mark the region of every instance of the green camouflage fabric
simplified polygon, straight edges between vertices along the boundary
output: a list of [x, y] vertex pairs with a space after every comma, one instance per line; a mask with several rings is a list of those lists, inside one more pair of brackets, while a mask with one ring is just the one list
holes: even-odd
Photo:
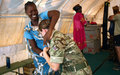
[[61, 64], [61, 75], [92, 75], [92, 72], [90, 67], [87, 63], [87, 62], [82, 53], [76, 44], [70, 37], [66, 35], [61, 33], [62, 32], [56, 31], [55, 30], [52, 36], [51, 42], [50, 43], [50, 47], [49, 45], [50, 49], [49, 51], [50, 57], [50, 62], [59, 63]]

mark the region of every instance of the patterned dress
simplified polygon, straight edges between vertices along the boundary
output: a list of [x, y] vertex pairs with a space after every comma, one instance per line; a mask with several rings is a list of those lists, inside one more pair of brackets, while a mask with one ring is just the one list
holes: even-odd
[[[38, 25], [37, 27], [33, 26], [32, 25], [30, 21], [29, 24], [25, 26], [24, 31], [25, 29], [24, 34], [24, 38], [26, 38], [27, 42], [28, 49], [32, 57], [33, 61], [34, 64], [36, 68], [33, 75], [58, 75], [58, 72], [54, 72], [49, 66], [47, 62], [46, 64], [46, 60], [42, 57], [39, 56], [39, 54], [35, 53], [32, 49], [29, 43], [28, 39], [34, 39], [37, 45], [37, 47], [41, 49], [42, 51], [45, 46], [46, 48], [46, 45], [43, 46], [43, 38], [41, 34], [40, 36], [38, 30], [37, 32], [38, 27], [37, 29]], [[42, 20], [47, 19], [49, 19], [48, 14], [47, 16], [48, 11], [46, 11], [44, 12], [39, 15], [41, 21], [42, 18]]]
[[84, 57], [82, 53], [79, 49], [75, 42], [68, 36], [61, 33], [57, 31], [54, 31], [53, 34], [50, 44], [49, 48], [50, 47], [49, 53], [50, 55], [50, 62], [62, 64], [60, 66], [61, 75], [92, 75], [92, 72], [90, 67], [87, 62], [87, 61]]

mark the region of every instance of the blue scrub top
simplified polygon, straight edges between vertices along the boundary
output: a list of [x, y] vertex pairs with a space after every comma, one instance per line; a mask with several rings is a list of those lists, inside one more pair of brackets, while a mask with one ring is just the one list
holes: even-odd
[[[43, 40], [40, 40], [33, 35], [35, 35], [42, 38], [42, 36], [38, 36], [39, 34], [40, 33], [36, 30], [37, 31], [33, 31], [31, 26], [31, 22], [29, 22], [29, 25], [25, 25], [27, 26], [23, 29], [30, 28], [32, 30], [28, 31], [30, 30], [26, 30], [24, 33], [24, 38], [29, 39], [34, 39], [35, 40], [38, 47], [38, 48], [43, 49], [44, 48], [43, 44]], [[39, 15], [39, 16], [42, 20], [47, 19], [49, 19], [48, 15], [48, 11], [46, 11], [40, 14]]]
[[[42, 51], [44, 47], [46, 47], [46, 45], [43, 46], [43, 40], [39, 40], [38, 38], [35, 37], [35, 36], [42, 38], [42, 36], [38, 36], [39, 35], [39, 32], [37, 30], [34, 31], [32, 30], [32, 26], [31, 25], [33, 25], [31, 24], [31, 20], [28, 25], [25, 26], [25, 28], [24, 29], [29, 28], [30, 30], [27, 30], [24, 32], [24, 38], [26, 38], [27, 39], [27, 43], [30, 43], [28, 42], [28, 39], [34, 39], [37, 45], [38, 48], [40, 48]], [[48, 17], [48, 11], [45, 11], [45, 12], [39, 14], [39, 17], [43, 20], [45, 19], [49, 19], [49, 17]], [[43, 63], [47, 61], [43, 57], [40, 57], [38, 58], [39, 62], [41, 62]], [[39, 67], [37, 66], [37, 62], [36, 61], [34, 61], [34, 65], [35, 65], [35, 67]], [[33, 51], [32, 51], [33, 53], [39, 55]], [[34, 36], [34, 35], [36, 35]]]

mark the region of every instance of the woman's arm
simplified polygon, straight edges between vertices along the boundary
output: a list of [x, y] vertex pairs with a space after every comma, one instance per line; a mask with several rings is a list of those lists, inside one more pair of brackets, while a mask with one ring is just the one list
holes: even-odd
[[60, 14], [60, 12], [56, 10], [50, 10], [52, 11], [48, 11], [48, 16], [50, 17], [51, 21], [50, 25], [49, 30], [53, 30], [55, 25], [57, 22], [59, 18]]
[[43, 56], [46, 60], [49, 65], [54, 71], [58, 71], [59, 69], [60, 64], [56, 63], [54, 63], [50, 62], [50, 58], [48, 54], [47, 53], [49, 49], [50, 48], [46, 47], [43, 49]]
[[42, 52], [42, 50], [38, 48], [36, 43], [35, 40], [31, 39], [32, 40], [28, 39], [29, 42], [31, 47], [32, 47], [32, 50], [38, 54]]
[[44, 43], [45, 45], [47, 41], [48, 42], [52, 33], [53, 28], [54, 30], [55, 25], [57, 22], [59, 18], [60, 14], [60, 12], [56, 10], [50, 10], [52, 11], [48, 11], [48, 17], [50, 17], [51, 21], [48, 32], [45, 34], [44, 39]]
[[32, 50], [38, 54], [43, 51], [38, 48], [36, 43], [34, 39], [32, 34], [27, 30], [24, 32], [24, 38], [26, 38], [27, 39], [29, 43], [32, 48]]

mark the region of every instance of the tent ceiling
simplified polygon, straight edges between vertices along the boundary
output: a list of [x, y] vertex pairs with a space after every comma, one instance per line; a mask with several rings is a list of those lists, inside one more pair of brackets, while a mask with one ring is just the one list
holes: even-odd
[[[96, 14], [95, 11], [99, 10], [106, 0], [33, 0], [35, 2], [36, 2], [37, 5], [39, 10], [40, 11], [42, 12], [46, 10], [57, 9], [62, 10], [64, 14], [64, 11], [68, 11], [65, 13], [74, 13], [72, 7], [73, 9], [73, 6], [77, 4], [81, 4], [81, 5], [83, 8], [83, 13], [87, 14], [85, 15], [90, 15], [92, 12], [92, 15]], [[25, 14], [24, 11], [24, 4], [28, 1], [32, 1], [32, 0], [0, 0], [0, 14]]]
[[[59, 20], [56, 26], [56, 28], [62, 32], [67, 33], [72, 33], [73, 29], [72, 19], [75, 12], [73, 10], [73, 6], [77, 5], [75, 4], [80, 4], [82, 7], [83, 14], [84, 14], [86, 19], [90, 21], [94, 21], [98, 23], [102, 24], [104, 6], [104, 2], [108, 0], [0, 0], [0, 33], [1, 37], [0, 41], [0, 46], [6, 46], [11, 45], [18, 44], [22, 43], [23, 38], [24, 26], [29, 21], [28, 18], [26, 20], [26, 16], [24, 10], [24, 5], [27, 1], [31, 1], [35, 2], [40, 13], [41, 12], [48, 10], [52, 10], [56, 9], [60, 11], [61, 13], [60, 19]], [[112, 6], [119, 5], [120, 5], [120, 0], [110, 0], [109, 14], [113, 14], [112, 11]]]

